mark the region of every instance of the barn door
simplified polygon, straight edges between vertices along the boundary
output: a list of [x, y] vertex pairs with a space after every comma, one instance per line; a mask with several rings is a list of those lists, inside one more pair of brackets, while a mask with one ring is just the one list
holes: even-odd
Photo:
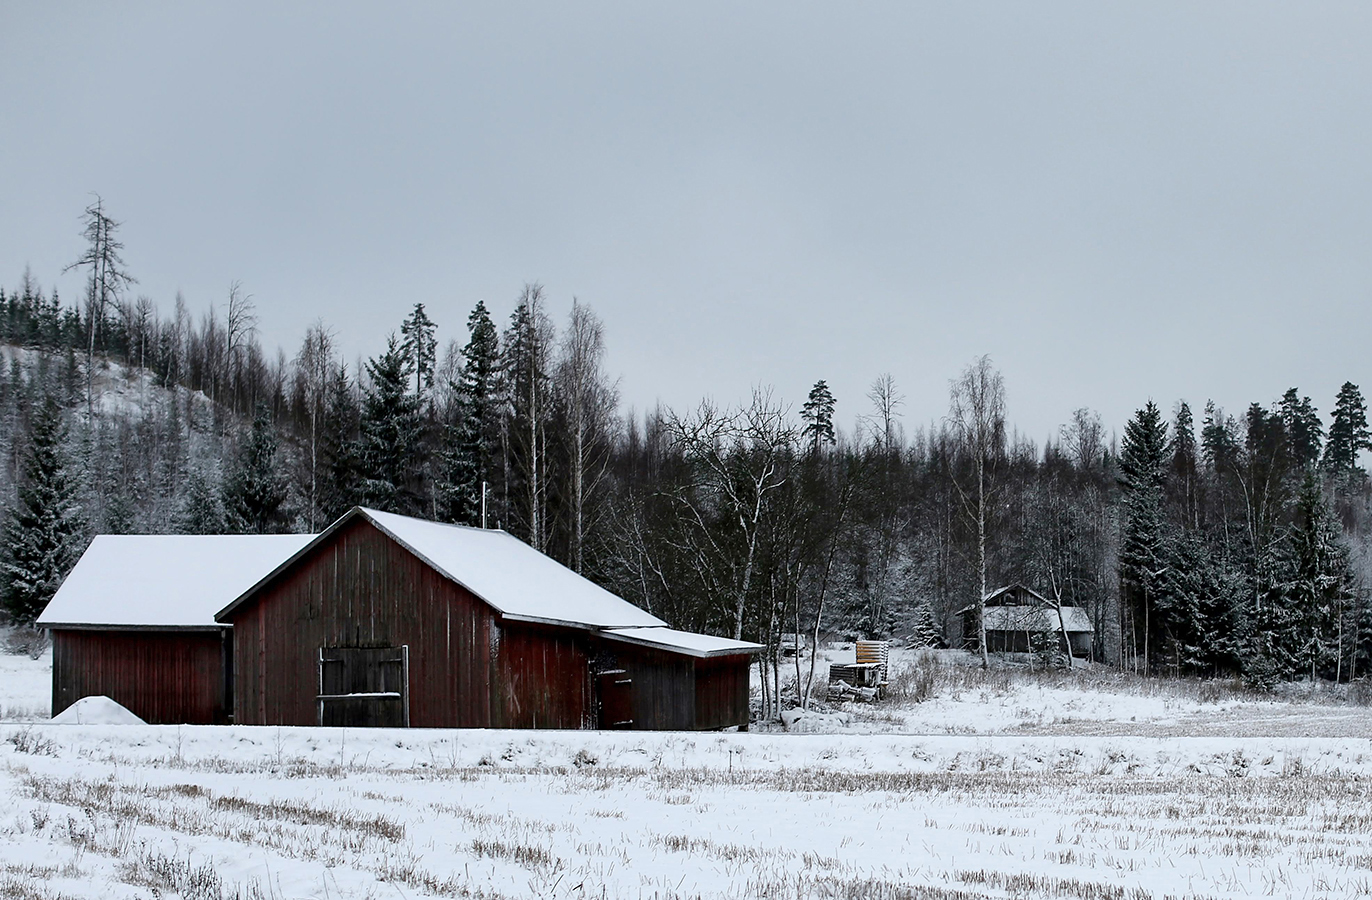
[[597, 674], [597, 680], [599, 703], [599, 718], [598, 727], [602, 729], [624, 729], [633, 727], [633, 703], [632, 680], [623, 669], [614, 669]]
[[408, 645], [397, 648], [321, 648], [319, 654], [319, 724], [323, 726], [366, 727], [405, 727], [409, 725], [409, 684]]

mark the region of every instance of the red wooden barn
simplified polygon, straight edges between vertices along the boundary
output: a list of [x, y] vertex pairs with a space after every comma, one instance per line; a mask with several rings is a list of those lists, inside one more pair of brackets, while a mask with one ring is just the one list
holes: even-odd
[[423, 726], [428, 727], [705, 729], [748, 725], [748, 664], [758, 645], [673, 630], [663, 621], [598, 586], [504, 532], [446, 525], [356, 507], [217, 614], [216, 621], [233, 627], [233, 720], [242, 724]]
[[50, 630], [53, 642], [53, 716], [85, 696], [107, 695], [149, 723], [215, 723], [229, 720], [225, 664], [231, 643], [228, 630], [214, 621], [214, 614], [312, 539], [310, 535], [224, 536], [101, 535], [94, 539], [36, 623]]

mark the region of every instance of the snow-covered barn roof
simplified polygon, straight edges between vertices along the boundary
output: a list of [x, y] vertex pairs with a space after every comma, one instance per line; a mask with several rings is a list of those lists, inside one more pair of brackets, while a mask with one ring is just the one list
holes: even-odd
[[218, 629], [214, 614], [311, 541], [313, 535], [97, 535], [36, 622], [43, 627], [114, 629]]
[[676, 630], [665, 627], [640, 627], [607, 630], [602, 633], [604, 637], [636, 644], [667, 649], [680, 653], [700, 657], [709, 657], [758, 652], [765, 648], [758, 644]]
[[619, 628], [665, 627], [667, 623], [597, 585], [504, 531], [444, 524], [357, 507], [332, 524], [324, 533], [260, 578], [258, 582], [220, 610], [216, 617], [222, 623], [235, 608], [248, 601], [272, 576], [356, 517], [363, 517], [446, 577], [468, 590], [507, 618], [522, 621], [596, 629]]

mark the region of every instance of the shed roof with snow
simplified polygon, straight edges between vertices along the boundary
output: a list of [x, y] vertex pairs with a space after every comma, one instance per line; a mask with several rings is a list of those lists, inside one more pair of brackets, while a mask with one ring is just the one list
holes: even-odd
[[217, 630], [224, 627], [215, 622], [215, 613], [247, 590], [311, 541], [314, 535], [99, 535], [94, 539], [36, 622], [40, 627], [70, 629], [139, 630]]

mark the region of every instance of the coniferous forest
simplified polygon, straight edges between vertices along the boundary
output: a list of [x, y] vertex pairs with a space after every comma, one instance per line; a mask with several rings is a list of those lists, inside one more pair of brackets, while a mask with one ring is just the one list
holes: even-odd
[[838, 401], [820, 379], [805, 398], [783, 398], [761, 387], [742, 405], [625, 411], [605, 362], [603, 325], [589, 306], [574, 301], [566, 318], [555, 320], [542, 285], [523, 285], [509, 321], [498, 321], [479, 302], [445, 347], [423, 303], [415, 303], [379, 355], [356, 367], [341, 359], [336, 332], [320, 320], [292, 353], [265, 351], [257, 338], [252, 297], [236, 283], [221, 303], [196, 316], [178, 295], [167, 312], [135, 291], [115, 222], [98, 200], [85, 212], [84, 295], [67, 302], [26, 274], [0, 293], [0, 497], [4, 521], [0, 598], [13, 621], [33, 621], [94, 533], [317, 532], [354, 504], [449, 522], [503, 528], [677, 627], [763, 642], [770, 708], [780, 701], [780, 635], [825, 632], [977, 649], [978, 633], [964, 634], [962, 611], [997, 586], [1021, 581], [1054, 602], [1086, 608], [1094, 627], [1096, 660], [1150, 676], [1237, 676], [1260, 688], [1299, 678], [1351, 681], [1372, 670], [1372, 594], [1369, 590], [1369, 482], [1358, 456], [1372, 447], [1363, 394], [1349, 382], [1332, 398], [1308, 398], [1297, 387], [1234, 412], [1180, 400], [1166, 409], [1145, 398], [1116, 441], [1095, 412], [1079, 409], [1045, 447], [1015, 436], [1007, 420], [1004, 380], [986, 357], [951, 375], [947, 417], [927, 430], [901, 426], [902, 394], [889, 376], [877, 377], [866, 397], [842, 399], [860, 423], [850, 434], [836, 428]]

